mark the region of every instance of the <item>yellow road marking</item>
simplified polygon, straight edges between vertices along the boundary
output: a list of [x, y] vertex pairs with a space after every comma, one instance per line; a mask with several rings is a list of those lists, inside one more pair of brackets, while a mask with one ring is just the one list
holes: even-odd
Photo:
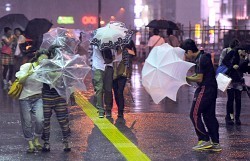
[[97, 109], [79, 92], [75, 92], [75, 98], [76, 102], [82, 109], [86, 114], [94, 123], [100, 130], [103, 134], [117, 149], [128, 161], [150, 161], [150, 160], [146, 154], [145, 154], [134, 144], [124, 135], [107, 119], [105, 118], [99, 118], [98, 116]]

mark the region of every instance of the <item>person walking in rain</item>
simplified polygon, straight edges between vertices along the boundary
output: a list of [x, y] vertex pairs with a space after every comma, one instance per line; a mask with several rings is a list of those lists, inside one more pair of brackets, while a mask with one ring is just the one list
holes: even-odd
[[[69, 146], [68, 139], [70, 135], [70, 131], [69, 124], [67, 104], [66, 100], [59, 95], [55, 88], [51, 88], [48, 84], [43, 83], [42, 94], [43, 103], [44, 117], [44, 125], [42, 137], [42, 140], [44, 140], [44, 145], [42, 151], [45, 152], [49, 152], [50, 150], [50, 141], [49, 143], [50, 135], [50, 120], [52, 115], [52, 111], [53, 109], [56, 114], [56, 116], [62, 131], [63, 139], [64, 151], [67, 152], [71, 150]], [[54, 46], [52, 45], [48, 50], [47, 57], [48, 59], [52, 59], [55, 55], [55, 48], [59, 47], [58, 46]], [[53, 74], [57, 74], [55, 73], [50, 73]]]
[[15, 69], [17, 72], [22, 64], [22, 58], [23, 56], [19, 45], [23, 43], [25, 43], [26, 38], [23, 35], [23, 31], [19, 28], [15, 28], [14, 31], [15, 37], [16, 35], [15, 48], [14, 57], [15, 65]]
[[[226, 55], [222, 62], [223, 64], [227, 66], [229, 70], [225, 73], [231, 78], [232, 78], [232, 81], [227, 90], [227, 94], [228, 98], [227, 103], [227, 113], [225, 119], [225, 121], [227, 125], [233, 125], [235, 120], [235, 125], [241, 125], [240, 117], [241, 111], [241, 94], [243, 90], [243, 82], [244, 84], [243, 74], [247, 68], [247, 66], [249, 61], [245, 50], [244, 47], [238, 47], [233, 49], [228, 53]], [[235, 111], [234, 108], [234, 101], [235, 103]]]
[[124, 46], [123, 49], [121, 47], [117, 47], [117, 53], [116, 58], [113, 63], [114, 70], [113, 83], [113, 88], [115, 99], [115, 101], [118, 107], [118, 117], [123, 118], [124, 116], [124, 106], [125, 102], [124, 95], [124, 90], [127, 81], [130, 81], [130, 79], [132, 72], [132, 59], [136, 54], [136, 49], [133, 40], [131, 40], [130, 43]]
[[198, 137], [198, 144], [191, 149], [196, 150], [206, 150], [221, 151], [222, 149], [219, 143], [219, 125], [217, 120], [215, 111], [216, 107], [217, 89], [217, 84], [215, 76], [215, 73], [211, 59], [211, 55], [206, 53], [203, 51], [199, 51], [195, 43], [192, 39], [187, 39], [182, 43], [180, 47], [185, 50], [185, 54], [186, 60], [194, 59], [196, 64], [195, 74], [191, 76], [186, 77], [188, 82], [195, 82], [199, 85], [195, 92], [193, 101], [190, 113], [190, 117], [194, 126], [196, 133]]
[[[20, 80], [18, 81], [23, 84], [23, 88], [19, 98], [20, 107], [20, 111], [21, 121], [23, 132], [25, 138], [28, 142], [29, 146], [27, 153], [34, 153], [36, 149], [38, 151], [42, 150], [42, 146], [39, 142], [39, 138], [42, 134], [43, 130], [43, 123], [44, 119], [43, 114], [42, 90], [42, 83], [37, 81], [35, 78], [33, 73], [35, 69], [43, 59], [47, 58], [47, 56], [41, 53], [37, 53], [30, 63], [26, 63], [24, 64], [20, 67], [20, 71], [16, 73], [16, 77]], [[34, 133], [32, 125], [33, 119], [31, 118], [35, 118], [35, 122]]]
[[167, 38], [165, 38], [165, 42], [172, 46], [173, 47], [179, 47], [180, 44], [178, 38], [174, 35], [173, 34], [173, 30], [171, 29], [167, 29]]
[[[106, 49], [102, 51], [100, 51], [98, 47], [93, 45], [91, 45], [90, 50], [91, 51], [89, 51], [92, 56], [92, 62], [93, 80], [93, 84], [95, 92], [96, 105], [95, 106], [98, 110], [99, 114], [99, 118], [104, 118], [105, 113], [107, 117], [111, 117], [111, 112], [113, 104], [113, 96], [112, 92], [113, 78], [113, 65], [112, 65], [114, 50], [112, 49]], [[104, 109], [104, 105], [105, 103], [105, 107]]]
[[165, 40], [158, 34], [160, 33], [159, 29], [153, 29], [153, 33], [154, 35], [150, 37], [149, 42], [148, 40], [149, 53], [152, 49], [153, 48], [156, 46], [159, 46], [165, 43]]
[[11, 28], [7, 27], [5, 27], [4, 30], [4, 36], [2, 36], [2, 48], [1, 52], [2, 56], [3, 74], [2, 72], [3, 76], [4, 89], [6, 89], [10, 86], [12, 85], [12, 78], [14, 70], [14, 56], [13, 43], [16, 39], [16, 38], [13, 34], [12, 36], [12, 32]]
[[235, 47], [239, 47], [240, 43], [238, 39], [232, 39], [229, 45], [229, 47], [224, 48], [221, 53], [220, 55], [219, 62], [218, 66], [219, 64], [219, 66], [222, 65], [222, 62], [227, 53], [229, 53], [231, 50], [237, 48]]

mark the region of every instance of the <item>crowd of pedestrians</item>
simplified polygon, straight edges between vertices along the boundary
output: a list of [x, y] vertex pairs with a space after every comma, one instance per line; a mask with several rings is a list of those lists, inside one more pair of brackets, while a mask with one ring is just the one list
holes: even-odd
[[[37, 150], [46, 152], [50, 151], [50, 120], [52, 115], [52, 111], [54, 111], [62, 131], [62, 137], [63, 148], [66, 152], [71, 150], [68, 140], [70, 135], [69, 118], [69, 113], [67, 107], [67, 101], [58, 94], [58, 92], [47, 84], [39, 82], [34, 78], [34, 71], [43, 59], [52, 59], [55, 55], [54, 51], [57, 46], [52, 46], [47, 50], [39, 50], [38, 47], [29, 61], [22, 59], [22, 51], [19, 46], [26, 42], [26, 38], [22, 35], [22, 31], [18, 28], [14, 29], [14, 35], [9, 27], [5, 27], [1, 41], [2, 49], [7, 48], [1, 51], [1, 56], [3, 69], [2, 74], [4, 89], [8, 90], [11, 85], [13, 80], [12, 76], [16, 73], [15, 75], [23, 85], [23, 89], [19, 98], [20, 106], [20, 113], [24, 137], [28, 142], [28, 153], [33, 153]], [[211, 59], [211, 55], [197, 48], [194, 40], [188, 39], [180, 44], [178, 40], [173, 34], [172, 30], [168, 30], [168, 37], [164, 40], [159, 34], [159, 29], [153, 29], [154, 36], [150, 37], [148, 44], [149, 52], [156, 46], [160, 46], [166, 42], [175, 47], [180, 46], [185, 52], [185, 60], [195, 62], [196, 65], [195, 74], [187, 77], [187, 82], [195, 82], [199, 85], [196, 90], [190, 112], [190, 117], [195, 129], [198, 139], [198, 144], [192, 148], [195, 150], [203, 150], [209, 149], [215, 151], [222, 151], [219, 142], [219, 126], [216, 115], [217, 82], [214, 67]], [[90, 64], [92, 68], [92, 81], [95, 92], [95, 106], [98, 110], [99, 114], [99, 118], [112, 117], [113, 101], [113, 94], [118, 108], [118, 117], [124, 118], [124, 90], [126, 82], [130, 80], [132, 69], [132, 61], [134, 56], [136, 56], [136, 48], [132, 39], [129, 44], [115, 49], [108, 49], [100, 50], [96, 45], [89, 45]], [[229, 69], [227, 75], [232, 78], [232, 82], [227, 90], [227, 94], [228, 98], [226, 107], [227, 111], [225, 118], [227, 125], [241, 125], [240, 117], [241, 109], [241, 93], [244, 88], [244, 84], [243, 73], [247, 72], [247, 66], [249, 62], [248, 51], [245, 47], [241, 46], [239, 40], [232, 40], [229, 47], [223, 50], [221, 55], [219, 64], [225, 64]], [[32, 118], [35, 118], [35, 128], [32, 127]], [[44, 142], [43, 146], [39, 141], [40, 137]], [[14, 69], [14, 60], [16, 67], [16, 71]], [[234, 111], [234, 100], [236, 105]]]

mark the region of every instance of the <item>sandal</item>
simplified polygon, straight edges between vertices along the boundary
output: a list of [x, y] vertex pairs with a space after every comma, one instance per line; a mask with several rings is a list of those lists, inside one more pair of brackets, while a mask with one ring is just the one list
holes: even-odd
[[67, 152], [71, 151], [71, 147], [70, 149], [68, 142], [66, 141], [63, 142], [64, 146], [64, 151]]
[[44, 143], [44, 146], [42, 148], [42, 152], [49, 152], [50, 150], [50, 144], [48, 143]]

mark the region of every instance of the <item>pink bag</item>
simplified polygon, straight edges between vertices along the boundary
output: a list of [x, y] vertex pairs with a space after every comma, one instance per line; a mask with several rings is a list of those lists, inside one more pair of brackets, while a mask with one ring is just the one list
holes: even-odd
[[3, 45], [1, 51], [1, 53], [10, 55], [12, 53], [12, 49], [8, 46], [7, 45]]

